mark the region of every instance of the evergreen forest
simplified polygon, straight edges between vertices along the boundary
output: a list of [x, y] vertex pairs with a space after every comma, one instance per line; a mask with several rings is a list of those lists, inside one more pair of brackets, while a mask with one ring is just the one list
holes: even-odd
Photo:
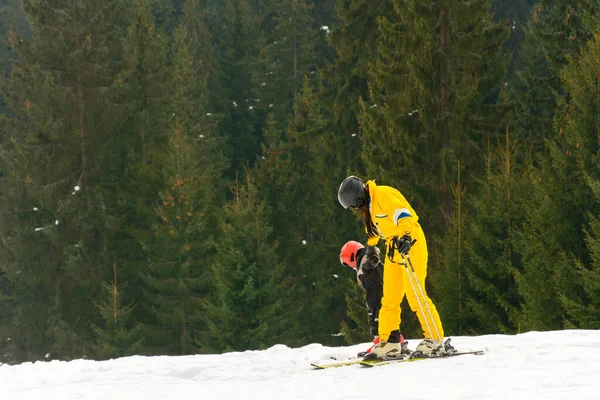
[[[297, 347], [312, 343], [336, 346], [370, 341], [364, 295], [353, 270], [340, 264], [339, 251], [347, 240], [367, 241], [359, 214], [341, 208], [336, 195], [341, 181], [351, 174], [399, 189], [418, 213], [430, 247], [427, 289], [438, 309], [447, 335], [515, 334], [532, 330], [600, 329], [600, 1], [591, 0], [0, 0], [0, 364], [53, 359], [106, 359], [130, 355], [179, 355], [265, 349], [278, 343]], [[421, 338], [419, 321], [403, 302], [402, 334], [408, 338]]]

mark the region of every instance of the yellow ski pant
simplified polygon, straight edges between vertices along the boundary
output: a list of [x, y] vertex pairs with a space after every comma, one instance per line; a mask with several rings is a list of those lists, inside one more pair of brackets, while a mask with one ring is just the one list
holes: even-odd
[[[399, 329], [401, 320], [400, 305], [405, 295], [412, 311], [416, 313], [425, 337], [437, 340], [442, 340], [444, 336], [443, 327], [437, 309], [427, 294], [425, 288], [425, 281], [427, 273], [428, 252], [424, 232], [420, 229], [412, 234], [416, 241], [409, 253], [410, 258], [418, 279], [422, 292], [415, 286], [414, 291], [409, 278], [409, 273], [415, 282], [414, 276], [408, 264], [408, 269], [403, 265], [402, 256], [395, 250], [393, 260], [390, 259], [389, 248], [392, 238], [386, 241], [387, 252], [384, 267], [382, 307], [379, 314], [379, 333], [382, 341], [387, 341], [391, 331]], [[417, 300], [421, 300], [421, 306]], [[420, 298], [423, 293], [424, 299]]]

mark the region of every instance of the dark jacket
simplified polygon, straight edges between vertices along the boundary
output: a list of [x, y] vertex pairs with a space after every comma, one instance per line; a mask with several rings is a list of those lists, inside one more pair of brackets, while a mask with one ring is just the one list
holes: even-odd
[[357, 266], [356, 270], [357, 274], [357, 280], [359, 284], [366, 292], [366, 303], [368, 311], [368, 321], [370, 332], [373, 336], [378, 336], [378, 319], [381, 306], [381, 301], [383, 294], [383, 264], [380, 259], [380, 250], [374, 246], [367, 246], [357, 251]]

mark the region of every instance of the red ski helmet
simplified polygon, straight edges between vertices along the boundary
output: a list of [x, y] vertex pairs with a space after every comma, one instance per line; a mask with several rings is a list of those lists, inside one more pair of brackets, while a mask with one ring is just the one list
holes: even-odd
[[357, 252], [364, 247], [361, 243], [354, 241], [348, 241], [342, 248], [340, 254], [340, 262], [344, 265], [354, 269], [356, 269], [356, 262]]

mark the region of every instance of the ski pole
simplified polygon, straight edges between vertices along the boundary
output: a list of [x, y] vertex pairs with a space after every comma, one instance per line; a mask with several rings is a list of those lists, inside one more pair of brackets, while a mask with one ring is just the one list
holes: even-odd
[[[428, 304], [425, 299], [425, 295], [419, 281], [418, 277], [408, 254], [402, 254], [403, 262], [408, 276], [419, 306], [421, 312], [424, 318], [426, 326], [429, 332], [431, 332], [428, 321], [429, 318], [433, 326], [439, 345], [443, 344], [443, 338], [441, 337], [436, 325], [432, 314]], [[423, 302], [428, 313], [424, 313], [423, 306], [422, 307]], [[419, 289], [419, 293], [417, 293], [417, 289], [415, 288], [415, 284]]]
[[427, 331], [431, 332], [427, 316], [424, 312], [422, 305], [421, 299], [419, 297], [409, 270], [408, 265], [403, 255], [403, 264], [405, 267], [407, 274], [408, 278], [414, 293], [417, 300], [418, 306], [422, 315], [424, 319]]

